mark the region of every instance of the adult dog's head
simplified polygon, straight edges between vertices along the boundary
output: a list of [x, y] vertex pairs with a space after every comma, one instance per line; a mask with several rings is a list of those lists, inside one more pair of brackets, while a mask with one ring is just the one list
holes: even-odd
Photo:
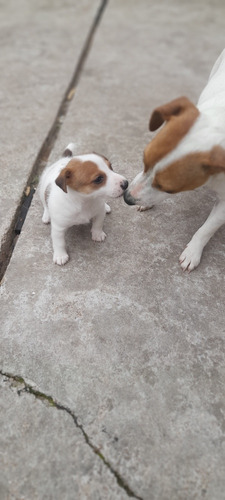
[[225, 171], [225, 150], [217, 143], [216, 129], [211, 131], [208, 117], [200, 113], [197, 107], [185, 97], [181, 97], [155, 109], [151, 115], [149, 127], [150, 131], [155, 131], [165, 122], [164, 126], [146, 147], [144, 151], [144, 171], [138, 174], [130, 184], [124, 195], [125, 202], [130, 205], [153, 206], [172, 194], [184, 191], [192, 190], [206, 183], [210, 176], [220, 173]]

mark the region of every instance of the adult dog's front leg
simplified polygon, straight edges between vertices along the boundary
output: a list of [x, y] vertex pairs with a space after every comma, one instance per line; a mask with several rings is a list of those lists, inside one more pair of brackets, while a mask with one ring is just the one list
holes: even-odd
[[182, 268], [185, 272], [186, 269], [189, 272], [196, 268], [200, 262], [203, 249], [210, 239], [214, 234], [225, 222], [225, 201], [219, 201], [214, 207], [205, 223], [204, 223], [194, 235], [181, 255], [179, 260]]

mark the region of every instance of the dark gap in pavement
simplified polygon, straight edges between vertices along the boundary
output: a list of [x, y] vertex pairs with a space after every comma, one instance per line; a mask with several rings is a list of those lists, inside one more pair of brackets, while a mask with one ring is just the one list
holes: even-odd
[[138, 500], [144, 500], [135, 494], [130, 488], [126, 482], [122, 477], [111, 465], [109, 461], [105, 459], [103, 455], [97, 447], [93, 445], [89, 437], [85, 431], [83, 427], [78, 421], [78, 417], [73, 413], [71, 409], [61, 404], [54, 400], [52, 396], [47, 395], [44, 393], [36, 389], [26, 382], [23, 377], [9, 373], [0, 370], [0, 374], [8, 380], [8, 381], [17, 382], [18, 384], [23, 386], [20, 390], [18, 387], [17, 391], [18, 395], [24, 392], [31, 394], [36, 398], [42, 402], [48, 403], [52, 407], [65, 412], [71, 416], [75, 425], [81, 432], [83, 436], [86, 443], [98, 457], [102, 460], [104, 464], [110, 471], [114, 476], [119, 486], [126, 492], [128, 496], [134, 498]]
[[24, 223], [38, 183], [39, 176], [46, 164], [53, 148], [64, 120], [63, 119], [67, 113], [75, 91], [75, 88], [79, 81], [81, 74], [92, 44], [95, 33], [100, 22], [108, 0], [102, 0], [97, 11], [85, 43], [82, 50], [72, 78], [66, 90], [53, 123], [43, 143], [34, 163], [27, 181], [25, 189], [24, 189], [19, 203], [11, 223], [2, 241], [0, 255], [0, 286], [11, 258], [19, 235], [22, 229], [23, 223]]

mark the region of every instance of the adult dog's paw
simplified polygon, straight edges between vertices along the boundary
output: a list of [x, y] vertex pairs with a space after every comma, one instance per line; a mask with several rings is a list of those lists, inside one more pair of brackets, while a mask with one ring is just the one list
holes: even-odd
[[202, 248], [198, 245], [195, 243], [191, 241], [187, 246], [180, 256], [179, 261], [181, 265], [182, 270], [190, 272], [198, 266], [200, 262], [202, 253]]

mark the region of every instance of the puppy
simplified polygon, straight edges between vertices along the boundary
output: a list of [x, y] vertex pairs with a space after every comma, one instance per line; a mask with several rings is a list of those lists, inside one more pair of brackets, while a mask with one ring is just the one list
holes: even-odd
[[127, 180], [122, 176], [113, 172], [110, 162], [104, 157], [94, 153], [80, 156], [73, 156], [75, 149], [75, 144], [71, 143], [67, 147], [61, 159], [44, 170], [40, 180], [39, 190], [40, 196], [44, 209], [42, 220], [45, 224], [51, 222], [51, 232], [53, 248], [53, 262], [59, 265], [65, 264], [69, 258], [65, 245], [65, 233], [68, 228], [75, 225], [88, 223], [92, 219], [91, 233], [94, 241], [104, 241], [106, 235], [103, 230], [103, 223], [106, 212], [111, 212], [110, 207], [106, 203], [107, 197], [116, 198], [122, 195], [128, 186]]
[[144, 173], [139, 173], [131, 183], [124, 195], [125, 202], [131, 205], [136, 204], [150, 207], [156, 204], [175, 193], [194, 189], [200, 186], [205, 185], [212, 189], [217, 193], [219, 200], [214, 207], [205, 223], [194, 235], [180, 257], [180, 263], [183, 270], [191, 271], [199, 265], [203, 249], [218, 228], [225, 223], [225, 49], [223, 51], [213, 67], [207, 84], [202, 93], [196, 106], [185, 97], [181, 97], [157, 108], [153, 112], [150, 119], [149, 131], [155, 131], [165, 122], [164, 126], [147, 146], [144, 152]]

